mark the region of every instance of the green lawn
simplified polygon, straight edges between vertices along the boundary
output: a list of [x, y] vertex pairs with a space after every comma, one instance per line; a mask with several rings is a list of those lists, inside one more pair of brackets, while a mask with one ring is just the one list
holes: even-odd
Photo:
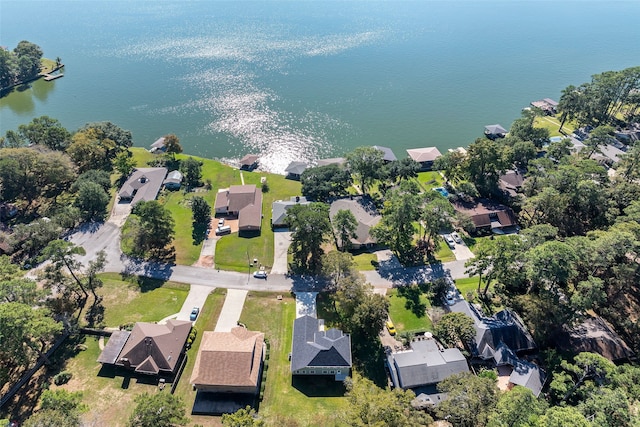
[[433, 188], [440, 187], [444, 184], [444, 179], [438, 171], [429, 171], [427, 172], [419, 172], [417, 178], [419, 183], [425, 191], [429, 191]]
[[280, 175], [257, 172], [243, 172], [245, 184], [255, 184], [260, 187], [260, 178], [266, 176], [270, 191], [263, 193], [263, 212], [262, 229], [260, 235], [252, 237], [242, 237], [235, 233], [223, 237], [217, 242], [215, 260], [216, 267], [225, 270], [246, 272], [248, 268], [248, 259], [252, 260], [257, 257], [259, 263], [268, 268], [272, 267], [274, 256], [274, 233], [270, 226], [271, 214], [271, 206], [274, 201], [287, 199], [293, 196], [301, 194], [301, 184], [297, 181], [289, 180]]
[[452, 251], [443, 238], [440, 238], [440, 244], [438, 249], [435, 254], [435, 258], [440, 261], [443, 262], [455, 261], [456, 258]]
[[377, 263], [377, 257], [375, 253], [370, 253], [365, 252], [354, 255], [354, 261], [356, 265], [356, 268], [358, 271], [375, 270], [375, 263]]
[[245, 303], [240, 321], [250, 329], [262, 331], [270, 343], [269, 367], [266, 373], [266, 387], [263, 400], [260, 406], [260, 413], [270, 421], [270, 425], [282, 425], [286, 423], [281, 420], [288, 418], [296, 420], [298, 426], [329, 426], [334, 424], [333, 415], [348, 402], [340, 395], [342, 386], [331, 381], [332, 384], [308, 383], [293, 383], [290, 371], [289, 352], [291, 351], [293, 322], [295, 318], [295, 299], [285, 292], [279, 302], [276, 293], [268, 293], [250, 292]]
[[226, 289], [215, 289], [208, 297], [205, 304], [202, 308], [195, 325], [197, 332], [196, 339], [187, 353], [187, 362], [174, 394], [182, 398], [186, 405], [187, 414], [192, 418], [192, 422], [203, 425], [210, 425], [212, 417], [202, 416], [193, 416], [189, 415], [194, 404], [196, 393], [192, 388], [189, 381], [191, 376], [202, 337], [203, 331], [213, 331], [216, 324], [223, 305], [226, 294]]
[[389, 300], [389, 315], [399, 333], [404, 332], [431, 331], [433, 327], [432, 323], [426, 312], [426, 308], [430, 307], [430, 303], [425, 294], [421, 292], [418, 286], [410, 286], [391, 290], [387, 293]]
[[478, 276], [473, 277], [457, 279], [455, 280], [456, 286], [462, 295], [466, 298], [467, 292], [472, 292], [476, 293], [478, 284]]
[[[559, 118], [555, 116], [543, 116], [539, 117], [536, 117], [534, 121], [534, 127], [540, 128], [544, 128], [548, 129], [550, 137], [557, 136], [564, 136], [559, 132], [560, 122]], [[567, 134], [572, 133], [576, 126], [576, 123], [566, 121], [563, 127], [563, 131]]]
[[125, 323], [141, 321], [158, 321], [169, 315], [179, 312], [189, 291], [189, 285], [172, 282], [164, 282], [159, 280], [143, 278], [134, 278], [123, 280], [118, 273], [105, 273], [100, 276], [104, 283], [103, 287], [99, 290], [99, 294], [103, 296], [103, 303], [105, 307], [104, 325], [111, 327], [116, 327]]

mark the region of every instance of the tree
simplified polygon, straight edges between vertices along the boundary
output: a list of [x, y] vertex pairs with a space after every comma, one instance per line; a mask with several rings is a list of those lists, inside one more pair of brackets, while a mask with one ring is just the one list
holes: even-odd
[[528, 165], [529, 161], [535, 159], [537, 154], [537, 149], [533, 142], [529, 141], [516, 141], [514, 144], [507, 148], [505, 153], [508, 162], [514, 164], [517, 168], [522, 169], [526, 169]]
[[470, 180], [474, 183], [481, 194], [487, 195], [496, 189], [499, 178], [506, 168], [507, 164], [503, 155], [503, 147], [499, 142], [490, 140], [485, 138], [479, 138], [468, 147], [466, 160], [464, 166], [469, 176]]
[[351, 240], [357, 237], [356, 231], [358, 226], [358, 222], [353, 214], [350, 210], [340, 209], [334, 216], [332, 220], [334, 232], [336, 236], [338, 245], [342, 251], [348, 251], [352, 246]]
[[108, 139], [113, 142], [118, 149], [118, 153], [129, 148], [133, 145], [132, 136], [131, 132], [123, 129], [109, 121], [99, 122], [88, 123], [77, 131], [86, 131], [90, 129], [94, 130], [104, 139]]
[[555, 374], [550, 386], [550, 392], [553, 399], [560, 402], [569, 401], [582, 401], [600, 387], [610, 384], [615, 379], [615, 366], [612, 362], [597, 354], [586, 352], [581, 352], [574, 359], [574, 364], [563, 360], [561, 364], [562, 371]]
[[28, 224], [20, 224], [14, 227], [14, 231], [9, 240], [12, 249], [16, 258], [29, 259], [36, 256], [48, 243], [58, 238], [62, 230], [60, 226], [54, 221], [41, 218]]
[[447, 399], [439, 403], [435, 410], [436, 415], [441, 419], [445, 419], [457, 427], [483, 427], [487, 425], [488, 417], [498, 400], [498, 389], [494, 380], [476, 376], [470, 373], [462, 373], [448, 377], [437, 385], [439, 392], [448, 393]]
[[613, 134], [614, 128], [610, 126], [603, 125], [597, 127], [591, 131], [587, 139], [584, 141], [585, 147], [583, 151], [586, 158], [589, 158], [596, 153], [602, 153], [600, 146], [607, 145]]
[[221, 421], [223, 426], [228, 427], [262, 427], [265, 425], [263, 420], [259, 419], [257, 414], [255, 410], [249, 406], [246, 406], [245, 408], [237, 410], [235, 413], [229, 414], [223, 414]]
[[90, 128], [76, 132], [71, 139], [72, 141], [66, 151], [77, 166], [80, 172], [84, 172], [93, 169], [111, 170], [111, 159], [117, 154], [115, 142], [105, 137], [98, 129]]
[[18, 302], [26, 304], [34, 304], [40, 295], [36, 284], [33, 280], [23, 277], [23, 273], [18, 265], [14, 264], [8, 256], [4, 255], [0, 255], [0, 303], [7, 302]]
[[594, 426], [575, 408], [570, 406], [555, 406], [548, 409], [545, 414], [540, 417], [536, 425], [538, 427], [564, 427], [568, 426], [577, 427], [590, 427]]
[[53, 410], [58, 411], [70, 418], [78, 418], [79, 414], [87, 408], [82, 403], [82, 392], [70, 392], [64, 389], [58, 389], [56, 390], [44, 390], [40, 398], [40, 410]]
[[18, 126], [19, 135], [31, 144], [37, 144], [46, 146], [53, 150], [59, 151], [63, 151], [68, 147], [69, 143], [70, 133], [61, 124], [58, 120], [45, 115], [40, 117], [35, 118], [28, 124]]
[[14, 52], [18, 57], [27, 56], [35, 58], [39, 60], [42, 58], [43, 52], [41, 48], [37, 45], [28, 41], [24, 40], [20, 41], [14, 50]]
[[589, 394], [586, 400], [577, 406], [579, 411], [596, 426], [603, 427], [630, 427], [632, 424], [628, 397], [624, 391], [620, 389], [614, 389], [603, 387]]
[[372, 147], [363, 146], [357, 148], [346, 156], [346, 161], [348, 169], [356, 176], [361, 186], [362, 193], [367, 194], [368, 188], [372, 185], [375, 180], [380, 179], [383, 175], [384, 164], [382, 151]]
[[382, 219], [377, 225], [373, 227], [371, 232], [379, 244], [386, 245], [394, 252], [403, 263], [412, 262], [415, 254], [414, 248], [414, 235], [416, 232], [416, 228], [414, 224], [420, 218], [422, 202], [416, 182], [411, 181], [405, 181], [400, 184], [400, 188], [392, 190], [387, 195], [382, 212]]
[[393, 161], [387, 164], [387, 174], [389, 179], [392, 183], [396, 183], [404, 180], [408, 180], [417, 177], [420, 169], [420, 164], [415, 161], [411, 158], [407, 157], [402, 159]]
[[42, 54], [43, 53], [40, 47], [30, 42], [22, 40], [24, 41], [19, 42], [17, 46], [13, 51], [17, 58], [18, 70], [18, 77], [20, 81], [27, 81], [37, 76], [40, 71]]
[[202, 176], [201, 169], [201, 162], [198, 161], [191, 157], [185, 159], [180, 162], [180, 171], [184, 174], [185, 180], [186, 185], [190, 188], [196, 187], [200, 184], [200, 180]]
[[18, 71], [17, 68], [17, 59], [14, 53], [8, 50], [0, 49], [0, 90], [11, 87], [16, 80]]
[[83, 173], [79, 176], [71, 187], [71, 192], [78, 192], [80, 185], [87, 182], [91, 182], [100, 185], [107, 194], [111, 188], [111, 180], [110, 175], [107, 171], [94, 169], [92, 169]]
[[373, 426], [404, 427], [418, 426], [431, 424], [432, 420], [420, 410], [416, 410], [411, 407], [411, 402], [415, 396], [412, 390], [404, 391], [398, 388], [393, 390], [379, 388], [370, 380], [354, 373], [353, 378], [349, 378], [345, 381], [348, 404], [338, 418], [346, 425], [361, 427]]
[[137, 216], [140, 222], [134, 229], [134, 236], [136, 251], [137, 255], [149, 255], [153, 257], [167, 255], [167, 248], [171, 243], [173, 239], [175, 222], [170, 211], [157, 201], [154, 200], [150, 201], [142, 201], [137, 203], [132, 210], [132, 213]]
[[123, 178], [127, 177], [136, 166], [136, 162], [132, 155], [131, 150], [125, 149], [127, 150], [120, 151], [115, 157], [113, 161], [113, 167], [116, 171], [120, 173]]
[[620, 155], [620, 161], [616, 169], [626, 180], [627, 182], [631, 182], [640, 178], [640, 142], [636, 141], [628, 149], [626, 153]]
[[181, 398], [168, 393], [156, 393], [154, 394], [144, 393], [135, 397], [136, 406], [129, 420], [128, 427], [170, 427], [183, 426], [187, 424], [189, 420], [185, 416], [185, 406]]
[[434, 333], [442, 343], [449, 347], [459, 346], [460, 344], [464, 345], [470, 341], [475, 335], [474, 320], [464, 313], [455, 312], [451, 313], [445, 314], [435, 326]]
[[211, 220], [211, 208], [204, 198], [199, 196], [191, 198], [191, 206], [194, 224], [204, 224], [208, 225]]
[[423, 240], [426, 240], [426, 246], [429, 247], [432, 241], [436, 242], [440, 232], [443, 229], [449, 228], [454, 214], [454, 210], [453, 207], [446, 198], [437, 195], [425, 204], [422, 210], [421, 217], [421, 224], [424, 228], [423, 235]]
[[505, 393], [501, 394], [495, 407], [489, 416], [488, 427], [536, 427], [539, 416], [545, 413], [547, 405], [545, 401], [537, 398], [533, 395], [530, 389], [521, 386], [517, 386]]
[[22, 147], [26, 145], [26, 141], [25, 140], [20, 133], [9, 129], [6, 133], [4, 138], [0, 138], [0, 148], [18, 148]]
[[577, 260], [576, 254], [572, 247], [566, 243], [558, 241], [548, 241], [529, 250], [526, 255], [528, 267], [527, 269], [530, 280], [534, 283], [547, 285], [551, 287], [558, 286], [565, 287], [569, 279], [575, 276], [576, 272], [575, 267], [575, 263]]
[[464, 153], [459, 150], [453, 150], [445, 153], [441, 156], [435, 159], [433, 166], [433, 169], [442, 171], [449, 181], [455, 182], [461, 179], [465, 176], [464, 167], [466, 156]]
[[289, 227], [292, 231], [290, 249], [293, 255], [293, 263], [296, 268], [301, 271], [317, 272], [321, 265], [321, 257], [323, 253], [322, 246], [327, 240], [331, 230], [331, 225], [329, 219], [328, 208], [327, 204], [315, 202], [308, 205], [294, 205], [287, 212], [287, 222]]
[[509, 136], [511, 138], [522, 141], [528, 141], [533, 143], [536, 147], [540, 148], [545, 144], [549, 142], [549, 133], [548, 129], [534, 126], [535, 117], [539, 115], [539, 111], [533, 110], [523, 110], [522, 117], [515, 120], [510, 127]]
[[81, 424], [78, 416], [70, 416], [60, 411], [53, 409], [49, 409], [45, 410], [40, 410], [31, 415], [22, 426], [26, 427], [79, 427]]
[[356, 265], [352, 255], [346, 252], [332, 251], [322, 255], [322, 266], [321, 270], [323, 276], [327, 277], [330, 281], [330, 290], [335, 291], [339, 283], [346, 278], [358, 273], [355, 267]]
[[344, 168], [336, 164], [308, 168], [301, 174], [302, 194], [311, 200], [322, 202], [326, 202], [331, 199], [347, 195], [348, 193], [347, 189], [351, 186], [352, 182], [351, 174]]
[[99, 221], [104, 219], [107, 213], [106, 209], [109, 202], [109, 196], [100, 184], [88, 181], [83, 181], [79, 186], [77, 196], [74, 204], [79, 208], [84, 220], [89, 221]]
[[183, 149], [181, 145], [178, 137], [174, 134], [169, 134], [164, 136], [164, 142], [165, 150], [167, 154], [171, 154], [173, 159], [175, 160], [175, 154], [182, 153]]

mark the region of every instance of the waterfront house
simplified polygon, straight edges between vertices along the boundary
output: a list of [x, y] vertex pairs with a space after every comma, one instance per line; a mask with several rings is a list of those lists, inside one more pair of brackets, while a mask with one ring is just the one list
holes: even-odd
[[324, 331], [324, 322], [312, 316], [305, 315], [295, 319], [293, 329], [293, 339], [291, 357], [291, 371], [293, 376], [332, 376], [337, 381], [342, 381], [349, 375], [352, 364], [351, 351], [351, 341], [350, 336], [335, 328]]
[[408, 149], [406, 150], [409, 156], [410, 157], [421, 165], [421, 170], [424, 171], [431, 170], [433, 166], [433, 162], [442, 155], [441, 154], [437, 147], [423, 147], [425, 148]]
[[171, 190], [179, 190], [181, 186], [183, 180], [183, 176], [181, 172], [177, 170], [169, 172], [166, 178], [163, 182], [164, 187]]
[[167, 174], [167, 168], [161, 167], [156, 168], [137, 168], [133, 170], [121, 188], [118, 194], [118, 199], [120, 203], [129, 203], [133, 206], [140, 201], [148, 201], [155, 200], [160, 189]]
[[97, 361], [105, 365], [113, 365], [132, 370], [137, 373], [152, 375], [165, 374], [174, 374], [181, 356], [185, 348], [185, 344], [192, 327], [191, 322], [172, 319], [165, 324], [158, 324], [138, 321], [130, 332], [125, 330], [115, 331], [111, 336], [100, 355]]
[[285, 170], [286, 178], [295, 180], [299, 180], [302, 174], [308, 167], [307, 163], [298, 161], [292, 161]]
[[307, 201], [306, 197], [302, 196], [294, 196], [287, 200], [278, 200], [272, 203], [272, 217], [271, 222], [272, 228], [277, 228], [288, 227], [287, 220], [287, 210], [294, 206], [298, 204], [303, 205], [308, 205], [310, 202]]
[[[357, 222], [357, 227], [355, 232], [356, 237], [351, 239], [351, 248], [356, 250], [375, 246], [376, 240], [370, 234], [372, 228], [381, 221], [381, 216], [376, 209], [372, 201], [368, 198], [358, 197], [339, 199], [331, 203], [329, 211], [330, 218], [333, 223], [335, 215], [341, 210], [348, 210], [353, 214]], [[341, 248], [344, 242], [337, 241], [337, 245]]]
[[373, 148], [377, 149], [383, 153], [383, 160], [386, 164], [387, 163], [398, 160], [397, 159], [397, 158], [391, 149], [391, 148], [380, 146], [373, 146]]
[[508, 131], [499, 124], [495, 124], [491, 125], [488, 125], [484, 127], [484, 133], [486, 137], [492, 140], [494, 140], [498, 138], [504, 138], [508, 132]]
[[238, 228], [240, 232], [260, 231], [262, 218], [262, 193], [254, 184], [249, 185], [233, 185], [226, 189], [219, 190], [216, 196], [214, 206], [215, 214], [227, 215], [238, 219]]
[[509, 197], [516, 197], [521, 190], [524, 182], [524, 172], [517, 169], [507, 171], [499, 177], [498, 185], [501, 190], [509, 195]]

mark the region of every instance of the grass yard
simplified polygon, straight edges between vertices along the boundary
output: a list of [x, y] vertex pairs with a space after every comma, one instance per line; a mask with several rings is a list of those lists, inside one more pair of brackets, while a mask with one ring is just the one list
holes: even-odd
[[389, 315], [399, 333], [403, 332], [432, 331], [433, 327], [432, 323], [426, 312], [427, 308], [430, 307], [430, 303], [425, 294], [421, 291], [419, 287], [414, 285], [390, 290], [387, 294], [389, 299]]
[[99, 292], [103, 297], [103, 303], [105, 307], [104, 325], [111, 327], [116, 327], [125, 323], [141, 321], [158, 321], [169, 315], [179, 312], [189, 291], [189, 285], [172, 282], [164, 282], [160, 280], [143, 278], [134, 278], [123, 280], [118, 273], [104, 273], [99, 276], [105, 282]]
[[[534, 127], [540, 128], [544, 128], [548, 129], [550, 137], [557, 136], [564, 136], [559, 132], [560, 122], [559, 118], [555, 116], [543, 116], [539, 117], [536, 117], [534, 121]], [[567, 134], [572, 133], [576, 127], [576, 123], [568, 121], [563, 125], [563, 131]]]
[[455, 261], [456, 257], [443, 238], [440, 238], [440, 244], [438, 249], [435, 254], [435, 258], [440, 261], [443, 262]]
[[276, 293], [249, 292], [240, 320], [251, 330], [263, 331], [270, 344], [269, 368], [266, 372], [266, 388], [259, 412], [270, 421], [269, 425], [283, 425], [286, 418], [294, 419], [301, 426], [329, 426], [335, 424], [332, 416], [347, 404], [346, 399], [340, 395], [339, 390], [343, 386], [331, 383], [332, 387], [320, 387], [316, 384], [299, 384], [293, 385], [288, 355], [291, 350], [293, 322], [295, 318], [295, 299], [288, 294], [282, 294], [282, 300], [277, 300]]
[[478, 275], [473, 277], [465, 278], [455, 280], [456, 286], [462, 295], [466, 298], [467, 292], [472, 292], [476, 293], [478, 285]]
[[444, 182], [444, 178], [440, 174], [439, 172], [435, 171], [430, 171], [426, 172], [419, 172], [417, 178], [419, 183], [425, 191], [431, 190], [433, 188], [439, 187], [443, 186]]
[[182, 398], [186, 405], [187, 415], [191, 418], [193, 423], [203, 425], [211, 425], [212, 421], [218, 422], [221, 418], [208, 416], [192, 416], [190, 415], [195, 399], [196, 393], [192, 388], [189, 382], [194, 367], [197, 354], [202, 338], [203, 331], [213, 331], [215, 327], [223, 305], [226, 294], [226, 289], [215, 289], [208, 297], [200, 313], [196, 322], [195, 327], [198, 333], [192, 347], [187, 352], [187, 362], [174, 394]]
[[356, 265], [356, 269], [359, 271], [375, 270], [375, 264], [378, 262], [376, 254], [374, 253], [363, 252], [356, 255], [354, 255], [354, 261]]
[[[200, 258], [202, 240], [194, 241], [192, 221], [192, 212], [190, 206], [190, 198], [197, 196], [201, 196], [208, 200], [208, 198], [202, 193], [191, 193], [185, 194], [180, 191], [168, 191], [164, 190], [158, 198], [168, 210], [169, 209], [175, 222], [174, 230], [175, 234], [173, 244], [176, 249], [175, 258], [176, 264], [183, 265], [192, 265]], [[209, 201], [212, 206], [213, 201]]]

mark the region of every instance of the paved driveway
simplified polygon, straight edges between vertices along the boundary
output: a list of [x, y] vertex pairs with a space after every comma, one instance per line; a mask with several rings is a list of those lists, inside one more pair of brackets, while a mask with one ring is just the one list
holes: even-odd
[[178, 313], [176, 318], [179, 320], [190, 320], [189, 318], [191, 311], [193, 307], [198, 307], [202, 310], [208, 295], [216, 288], [205, 286], [191, 285], [189, 293], [187, 297], [184, 302], [180, 312]]
[[283, 230], [274, 230], [274, 259], [271, 274], [286, 274], [288, 271], [287, 255], [289, 247], [291, 243], [291, 233], [287, 229]]
[[318, 292], [296, 292], [296, 318], [298, 318], [306, 315], [317, 318], [316, 303], [316, 299]]
[[248, 291], [244, 290], [228, 289], [226, 297], [214, 331], [217, 332], [230, 332], [232, 328], [237, 326]]

